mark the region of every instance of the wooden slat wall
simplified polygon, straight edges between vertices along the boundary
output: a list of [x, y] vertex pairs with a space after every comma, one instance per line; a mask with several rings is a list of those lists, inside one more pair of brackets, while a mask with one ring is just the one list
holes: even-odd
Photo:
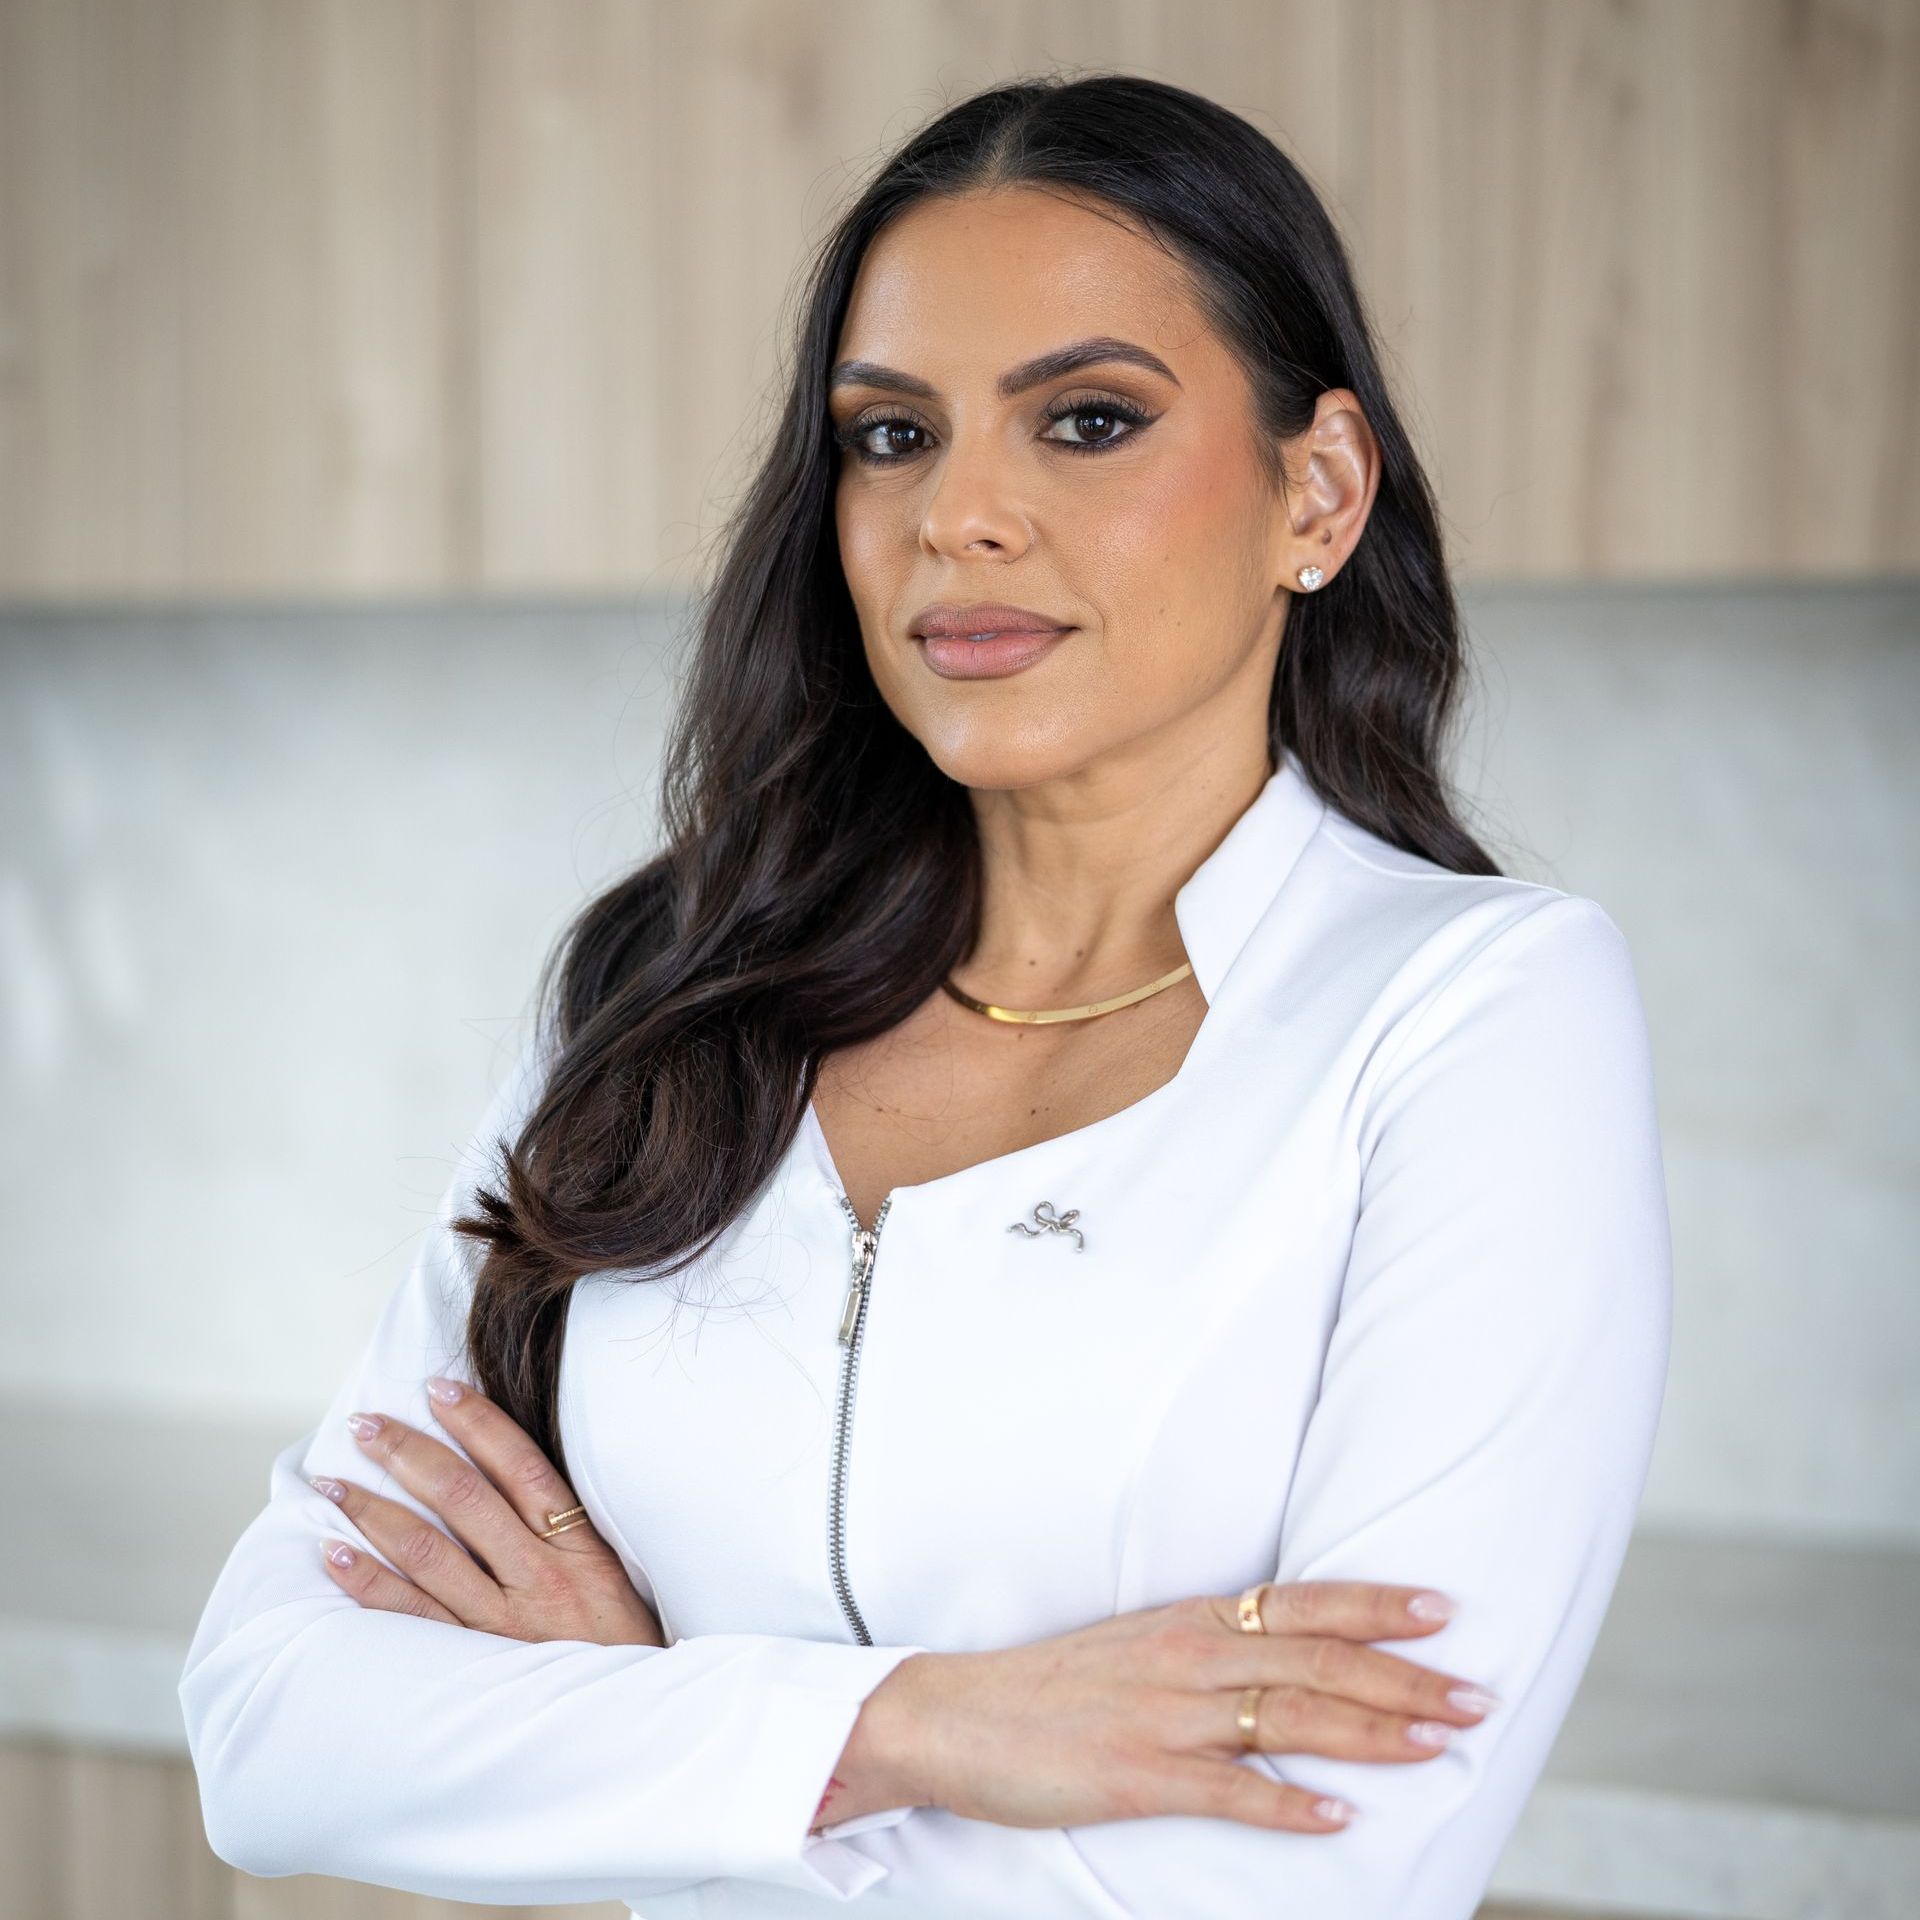
[[19, 599], [675, 588], [686, 584], [760, 433], [791, 275], [830, 213], [886, 147], [948, 100], [1016, 72], [1116, 66], [1188, 84], [1246, 113], [1288, 146], [1328, 198], [1348, 238], [1464, 567], [1477, 578], [1850, 576], [1920, 567], [1920, 0], [701, 0], [0, 0], [0, 596]]

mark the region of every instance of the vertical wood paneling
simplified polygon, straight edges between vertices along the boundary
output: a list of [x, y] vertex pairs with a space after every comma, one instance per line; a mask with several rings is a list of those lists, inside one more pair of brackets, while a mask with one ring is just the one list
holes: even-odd
[[1920, 244], [1920, 13], [1906, 0], [1705, 0], [1543, 8], [1515, 0], [1437, 7], [1420, 0], [1375, 0], [1362, 81], [1369, 97], [1371, 184], [1354, 195], [1353, 227], [1365, 277], [1383, 316], [1403, 313], [1409, 387], [1432, 422], [1434, 465], [1462, 565], [1484, 577], [1848, 575], [1920, 565], [1920, 491], [1914, 469]]
[[1465, 569], [1600, 571], [1634, 520], [1636, 462], [1649, 451], [1645, 337], [1650, 318], [1634, 263], [1648, 221], [1649, 101], [1641, 82], [1656, 29], [1641, 9], [1508, 4], [1444, 9], [1380, 0], [1361, 72], [1371, 136], [1372, 175], [1357, 197], [1356, 241], [1376, 306], [1399, 321], [1404, 391], [1431, 427], [1424, 437], [1457, 558]]
[[185, 289], [180, 247], [179, 0], [0, 0], [0, 591], [34, 595], [174, 587], [185, 579], [183, 454], [188, 425], [180, 376]]
[[310, 0], [264, 7], [255, 0], [185, 0], [178, 116], [183, 151], [187, 537], [182, 561], [188, 577], [217, 592], [438, 589], [451, 574], [448, 418], [465, 400], [447, 392], [442, 343], [467, 319], [442, 257], [452, 195], [468, 190], [448, 149], [448, 88], [458, 7], [449, 0]]
[[1789, 427], [1784, 457], [1771, 476], [1790, 518], [1794, 570], [1865, 569], [1887, 554], [1904, 553], [1910, 569], [1920, 548], [1920, 6], [1913, 0], [1811, 0], [1787, 7], [1781, 67], [1788, 83], [1777, 129], [1786, 184], [1779, 231], [1790, 301], [1783, 354]]
[[46, 1748], [27, 1742], [0, 1743], [0, 1886], [5, 1888], [8, 1902], [28, 1914], [65, 1917], [66, 1904], [61, 1891], [55, 1773]]
[[1159, 0], [709, 0], [276, 0], [0, 0], [0, 592], [17, 597], [674, 588], [690, 581], [763, 440], [800, 269], [828, 219], [886, 148], [945, 104], [1000, 76], [1112, 67], [1160, 75], [1234, 106], [1281, 141], [1324, 194], [1347, 239], [1410, 430], [1432, 467], [1457, 562], [1476, 578], [1839, 576], [1920, 567], [1920, 7], [1907, 0], [1228, 0], [1195, 10]]
[[0, 1742], [0, 1804], [5, 1806], [0, 1876], [6, 1911], [36, 1920], [116, 1920], [133, 1915], [160, 1920], [224, 1920], [230, 1909], [230, 1871], [206, 1846], [193, 1770], [182, 1761], [50, 1743]]
[[662, 479], [660, 345], [663, 316], [684, 303], [697, 309], [697, 323], [731, 343], [742, 328], [706, 291], [674, 286], [658, 222], [661, 165], [671, 169], [675, 220], [703, 221], [704, 184], [658, 141], [658, 126], [672, 83], [658, 52], [659, 10], [627, 0], [579, 0], [562, 8], [530, 6], [523, 0], [484, 0], [475, 7], [473, 272], [469, 321], [473, 340], [477, 586], [550, 589], [644, 580], [679, 500]]
[[[924, 114], [899, 113], [900, 96], [926, 81], [930, 62], [925, 13], [887, 28], [881, 5], [793, 8], [771, 0], [717, 0], [717, 4], [661, 11], [660, 54], [673, 83], [663, 91], [655, 188], [662, 300], [661, 355], [654, 371], [662, 394], [660, 468], [677, 516], [663, 554], [678, 578], [697, 565], [772, 427], [790, 287], [832, 210], [850, 196], [873, 161], [890, 121], [902, 132]], [[699, 193], [700, 214], [688, 218], [689, 191]]]

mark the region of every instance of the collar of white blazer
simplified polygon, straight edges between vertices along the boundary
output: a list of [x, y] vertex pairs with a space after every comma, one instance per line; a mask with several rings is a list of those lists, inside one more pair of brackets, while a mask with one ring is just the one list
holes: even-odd
[[1325, 802], [1312, 790], [1291, 755], [1286, 755], [1253, 801], [1175, 895], [1174, 908], [1182, 940], [1196, 980], [1210, 1006], [1227, 971], [1280, 890], [1326, 811]]

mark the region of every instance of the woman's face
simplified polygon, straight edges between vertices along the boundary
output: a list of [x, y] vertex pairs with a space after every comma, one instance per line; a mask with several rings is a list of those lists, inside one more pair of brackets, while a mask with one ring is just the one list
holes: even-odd
[[[874, 240], [860, 268], [839, 342], [828, 402], [839, 443], [836, 518], [840, 554], [873, 676], [885, 702], [949, 776], [971, 787], [1000, 789], [1138, 764], [1169, 774], [1204, 765], [1224, 734], [1264, 743], [1268, 695], [1293, 567], [1312, 561], [1334, 571], [1318, 522], [1299, 529], [1256, 459], [1251, 394], [1244, 373], [1201, 314], [1172, 258], [1111, 215], [1024, 187], [916, 203]], [[953, 678], [937, 670], [915, 630], [924, 608], [1009, 603], [1070, 629], [1016, 672]], [[1087, 362], [1003, 392], [1002, 381], [1025, 363], [1093, 339], [1110, 345]], [[1141, 350], [1133, 361], [1113, 353], [1113, 341]]]

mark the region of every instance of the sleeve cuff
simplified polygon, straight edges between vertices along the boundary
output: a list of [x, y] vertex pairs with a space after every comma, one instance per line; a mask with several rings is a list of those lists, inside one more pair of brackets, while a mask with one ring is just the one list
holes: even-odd
[[815, 1834], [808, 1830], [864, 1702], [901, 1661], [927, 1649], [916, 1646], [861, 1647], [821, 1642], [797, 1648], [790, 1672], [772, 1687], [764, 1704], [763, 1732], [740, 1786], [740, 1805], [759, 1840], [750, 1843], [761, 1859], [743, 1869], [749, 1877], [849, 1901], [886, 1876], [887, 1868], [850, 1843], [847, 1836], [900, 1824], [913, 1809], [887, 1809], [842, 1821]]

